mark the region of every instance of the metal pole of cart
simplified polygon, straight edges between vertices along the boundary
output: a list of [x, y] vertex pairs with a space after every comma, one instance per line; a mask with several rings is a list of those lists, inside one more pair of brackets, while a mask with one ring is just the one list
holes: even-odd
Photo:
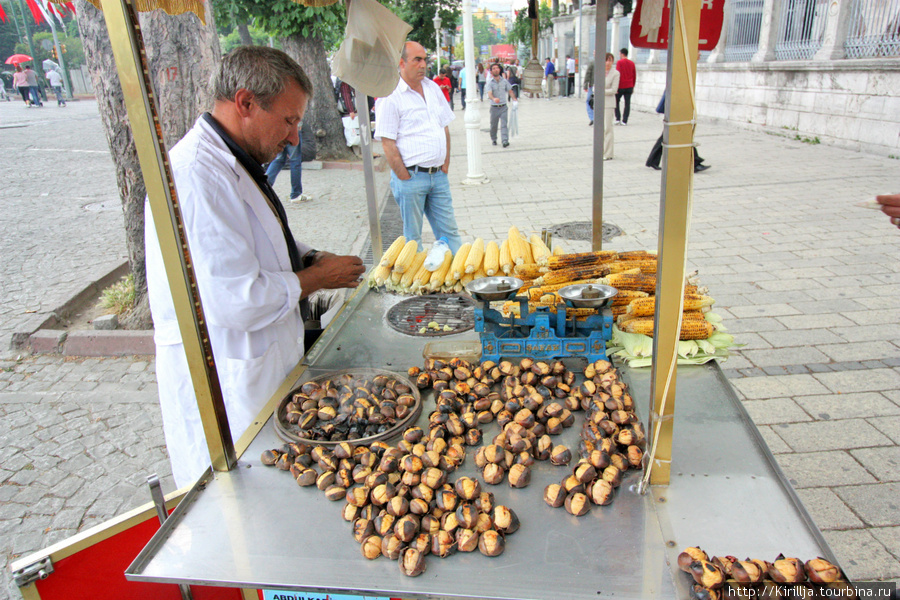
[[[356, 109], [360, 124], [360, 144], [363, 161], [370, 232], [370, 236], [373, 259], [373, 265], [377, 266], [381, 259], [383, 251], [382, 240], [374, 177], [373, 159], [371, 145], [371, 128], [369, 108], [367, 95], [355, 87], [356, 101]], [[362, 101], [363, 106], [359, 107]]]
[[593, 166], [592, 207], [592, 251], [598, 251], [602, 249], [602, 216], [603, 194], [603, 149], [605, 121], [604, 117], [605, 103], [605, 74], [602, 66], [605, 62], [607, 39], [607, 12], [598, 3], [596, 13], [595, 22], [594, 79], [593, 85], [594, 89], [594, 121], [593, 152], [594, 162]]
[[108, 31], [151, 210], [160, 244], [167, 276], [213, 468], [217, 471], [229, 471], [236, 463], [236, 456], [195, 277], [190, 253], [184, 231], [179, 203], [169, 166], [146, 64], [146, 58], [136, 10], [130, 0], [102, 0], [102, 10]]

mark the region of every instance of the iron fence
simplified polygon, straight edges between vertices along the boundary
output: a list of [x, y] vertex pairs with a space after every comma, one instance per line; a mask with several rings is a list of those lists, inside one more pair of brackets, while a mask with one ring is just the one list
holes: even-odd
[[740, 62], [749, 61], [758, 49], [763, 10], [763, 0], [733, 0], [726, 3], [727, 16], [725, 57], [725, 61], [734, 62]]
[[853, 0], [851, 8], [848, 33], [844, 46], [847, 58], [857, 58], [891, 56], [900, 56], [900, 0]]
[[811, 59], [821, 47], [827, 15], [828, 0], [783, 0], [778, 27], [778, 35], [775, 48], [775, 54], [776, 60], [792, 60]]

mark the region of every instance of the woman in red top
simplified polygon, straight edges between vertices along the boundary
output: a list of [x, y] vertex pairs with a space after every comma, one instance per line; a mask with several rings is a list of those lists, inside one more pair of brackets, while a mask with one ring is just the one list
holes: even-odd
[[433, 81], [440, 87], [448, 103], [450, 103], [451, 81], [448, 75], [449, 71], [449, 67], [444, 67], [438, 76], [434, 77]]

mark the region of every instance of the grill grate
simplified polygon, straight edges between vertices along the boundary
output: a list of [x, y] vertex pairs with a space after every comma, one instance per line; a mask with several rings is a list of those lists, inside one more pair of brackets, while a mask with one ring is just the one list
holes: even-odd
[[[445, 294], [409, 298], [398, 303], [389, 309], [386, 318], [390, 326], [398, 332], [411, 336], [432, 337], [451, 335], [470, 330], [474, 327], [474, 302], [470, 297], [454, 294]], [[424, 333], [419, 330], [435, 321], [440, 327], [439, 331], [428, 328]], [[444, 331], [445, 326], [451, 329]]]

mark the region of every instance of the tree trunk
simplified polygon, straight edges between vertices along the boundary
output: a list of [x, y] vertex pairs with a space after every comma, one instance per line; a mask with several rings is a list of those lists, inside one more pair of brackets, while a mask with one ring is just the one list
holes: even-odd
[[[152, 327], [147, 291], [144, 238], [144, 205], [146, 191], [128, 118], [123, 95], [104, 19], [101, 12], [84, 0], [77, 0], [77, 21], [101, 119], [115, 165], [118, 188], [122, 200], [128, 257], [135, 281], [135, 308], [121, 320], [126, 329], [146, 329]], [[213, 19], [207, 2], [207, 27], [203, 26], [195, 15], [187, 14], [174, 17], [162, 14], [142, 15], [142, 30], [166, 145], [170, 148], [191, 127], [201, 108], [208, 104], [208, 88], [209, 74], [219, 59], [219, 48]]]
[[[304, 119], [309, 121], [317, 135], [317, 157], [322, 160], [354, 160], [355, 156], [347, 145], [343, 130], [343, 126], [334, 96], [330, 67], [327, 61], [323, 42], [320, 38], [293, 35], [281, 39], [283, 50], [300, 64], [312, 82], [314, 89], [313, 97], [310, 101]], [[357, 99], [360, 108], [365, 106], [365, 99]]]
[[237, 27], [242, 45], [253, 45], [253, 41], [249, 29], [248, 25], [245, 23], [241, 23], [237, 25]]

